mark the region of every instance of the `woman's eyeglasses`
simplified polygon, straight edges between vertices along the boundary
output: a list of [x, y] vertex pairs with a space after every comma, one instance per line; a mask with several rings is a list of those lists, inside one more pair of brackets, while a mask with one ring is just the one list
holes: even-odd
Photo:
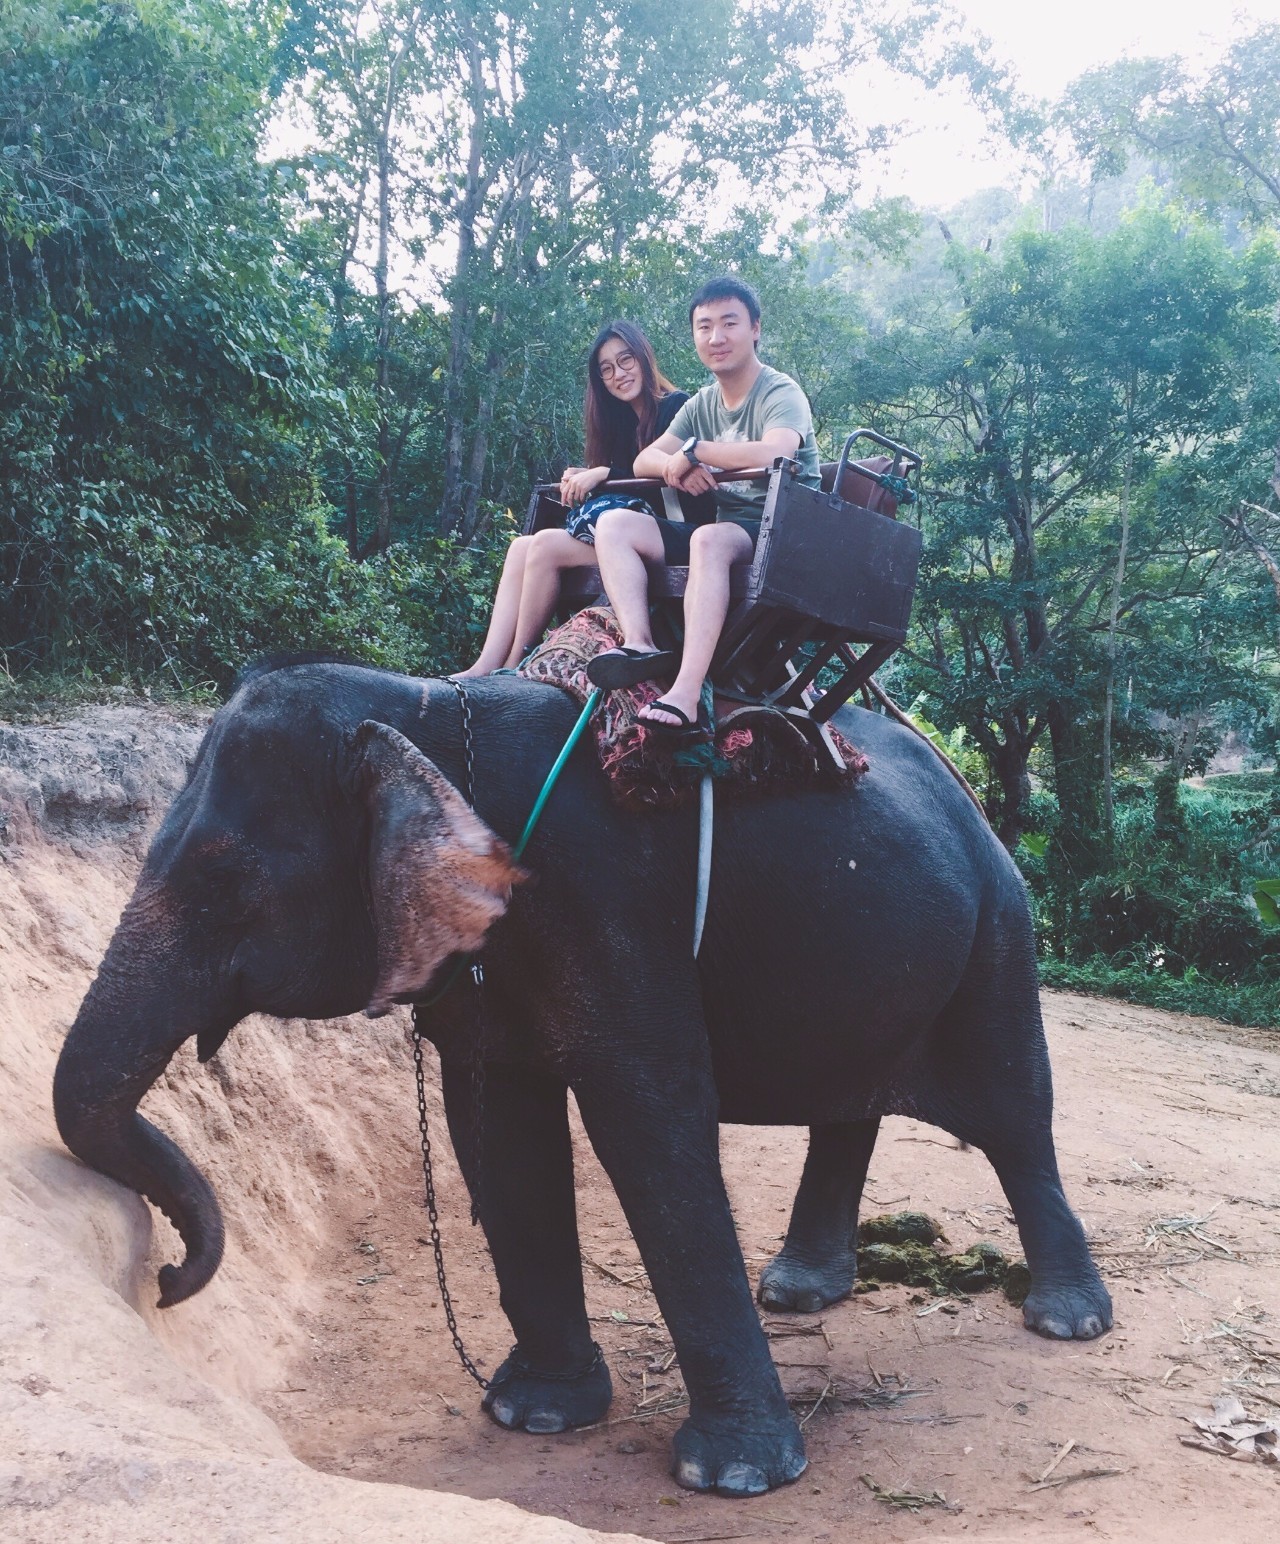
[[613, 380], [617, 374], [629, 372], [636, 365], [636, 357], [630, 351], [619, 354], [613, 361], [602, 361], [598, 363], [598, 371], [601, 378], [606, 384]]

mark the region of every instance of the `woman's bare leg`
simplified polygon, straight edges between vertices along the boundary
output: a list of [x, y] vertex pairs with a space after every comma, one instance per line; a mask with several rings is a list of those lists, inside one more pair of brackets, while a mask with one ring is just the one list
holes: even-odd
[[548, 529], [535, 533], [529, 540], [512, 643], [505, 664], [513, 669], [537, 641], [551, 620], [558, 599], [561, 573], [569, 568], [594, 566], [597, 560], [594, 548], [574, 538], [562, 529]]
[[655, 648], [650, 622], [647, 562], [663, 562], [664, 553], [660, 529], [651, 515], [636, 510], [614, 509], [601, 514], [596, 529], [596, 547], [603, 585], [623, 634], [623, 647], [648, 652]]
[[483, 648], [476, 662], [467, 669], [453, 673], [460, 677], [481, 677], [504, 665], [511, 652], [515, 636], [526, 563], [533, 537], [519, 536], [513, 540], [507, 552], [495, 598], [490, 623]]

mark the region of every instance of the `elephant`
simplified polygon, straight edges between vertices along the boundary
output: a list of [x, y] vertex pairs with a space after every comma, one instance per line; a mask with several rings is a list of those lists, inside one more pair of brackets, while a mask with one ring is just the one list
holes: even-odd
[[[690, 1409], [674, 1440], [673, 1475], [682, 1486], [741, 1497], [796, 1480], [808, 1462], [760, 1325], [719, 1167], [718, 1122], [809, 1126], [809, 1146], [784, 1242], [757, 1285], [768, 1308], [811, 1311], [847, 1297], [854, 1285], [858, 1207], [881, 1116], [902, 1113], [942, 1127], [989, 1157], [1014, 1213], [1031, 1276], [1024, 1323], [1051, 1338], [1095, 1338], [1111, 1326], [1111, 1303], [1059, 1180], [1051, 1129], [1052, 1095], [1028, 902], [1018, 870], [965, 792], [923, 739], [883, 715], [847, 706], [835, 721], [870, 763], [853, 785], [819, 784], [721, 803], [708, 914], [698, 959], [691, 950], [698, 812], [620, 810], [590, 749], [576, 748], [519, 865], [510, 848], [575, 720], [577, 705], [556, 687], [497, 675], [467, 683], [465, 705], [450, 682], [308, 659], [251, 669], [211, 722], [185, 787], [169, 811], [60, 1054], [53, 1087], [58, 1130], [73, 1155], [150, 1199], [178, 1228], [186, 1258], [159, 1270], [160, 1306], [178, 1305], [210, 1281], [222, 1255], [223, 1227], [214, 1189], [178, 1146], [138, 1113], [138, 1103], [189, 1036], [207, 1061], [246, 1014], [324, 1018], [439, 997], [423, 1018], [440, 1055], [448, 1129], [484, 1228], [516, 1347], [494, 1375], [483, 1406], [504, 1427], [543, 1434], [601, 1420], [611, 1401], [611, 1378], [588, 1327], [576, 1222], [567, 1092], [618, 1195], [678, 1355]], [[449, 987], [457, 959], [484, 947], [483, 1106], [472, 1098], [474, 1022], [468, 981]], [[465, 801], [464, 705], [471, 717], [476, 807]]]

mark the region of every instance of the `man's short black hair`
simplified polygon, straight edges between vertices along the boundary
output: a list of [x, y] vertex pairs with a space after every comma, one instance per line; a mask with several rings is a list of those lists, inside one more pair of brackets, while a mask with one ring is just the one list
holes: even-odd
[[747, 311], [752, 324], [759, 322], [761, 317], [761, 308], [758, 296], [752, 287], [744, 281], [732, 275], [723, 275], [705, 282], [697, 291], [690, 302], [689, 319], [691, 326], [695, 310], [718, 300], [737, 299], [743, 304]]

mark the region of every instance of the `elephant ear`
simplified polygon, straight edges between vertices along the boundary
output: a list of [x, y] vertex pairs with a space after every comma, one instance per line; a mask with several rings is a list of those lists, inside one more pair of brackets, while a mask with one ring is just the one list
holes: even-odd
[[526, 877], [505, 845], [472, 810], [458, 792], [410, 740], [390, 726], [367, 719], [354, 733], [355, 786], [369, 816], [367, 872], [377, 943], [377, 977], [366, 1013], [376, 1018], [423, 989], [443, 960], [454, 953], [478, 950], [490, 926], [506, 911], [513, 886]]

